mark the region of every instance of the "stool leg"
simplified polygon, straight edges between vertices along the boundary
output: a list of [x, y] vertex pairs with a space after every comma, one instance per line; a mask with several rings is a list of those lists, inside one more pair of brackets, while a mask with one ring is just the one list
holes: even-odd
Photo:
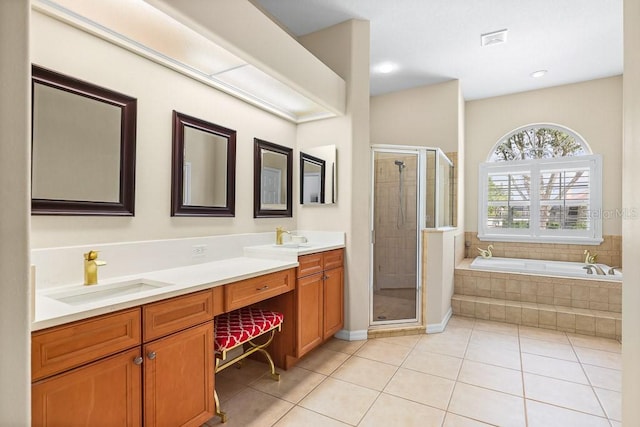
[[221, 421], [221, 423], [226, 423], [227, 419], [227, 416], [225, 412], [221, 411], [220, 406], [219, 397], [218, 399], [217, 391], [214, 390], [214, 400], [216, 408], [215, 411], [216, 415], [220, 417]]

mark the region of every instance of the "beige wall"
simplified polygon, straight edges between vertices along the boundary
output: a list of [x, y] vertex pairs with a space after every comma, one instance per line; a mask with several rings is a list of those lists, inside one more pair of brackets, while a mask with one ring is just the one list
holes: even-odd
[[[253, 219], [253, 138], [257, 137], [289, 147], [295, 146], [296, 126], [234, 98], [109, 43], [34, 11], [31, 32], [32, 61], [37, 64], [115, 90], [138, 99], [135, 217], [93, 217], [37, 216], [32, 219], [32, 248], [94, 243], [269, 231], [280, 225], [288, 229], [295, 229], [295, 219]], [[170, 217], [172, 112], [174, 110], [233, 129], [237, 130], [236, 218], [208, 218]]]
[[[465, 231], [477, 231], [478, 165], [485, 161], [492, 148], [501, 137], [516, 128], [533, 123], [556, 123], [574, 130], [586, 140], [593, 152], [603, 156], [603, 210], [621, 209], [621, 195], [620, 184], [621, 180], [622, 138], [622, 77], [611, 77], [587, 82], [473, 101], [466, 102], [465, 187]], [[616, 217], [603, 220], [603, 235], [621, 235], [621, 219]]]
[[30, 106], [30, 72], [28, 39], [29, 19], [29, 1], [0, 1], [0, 94], [0, 127], [1, 131], [0, 144], [0, 197], [3, 202], [3, 208], [0, 213], [0, 349], [0, 426], [26, 426], [30, 424], [30, 354], [29, 275], [29, 188]]
[[345, 329], [366, 336], [369, 320], [368, 298], [369, 270], [369, 181], [369, 25], [367, 21], [353, 20], [304, 36], [299, 41], [347, 82], [347, 110], [345, 116], [299, 125], [297, 139], [299, 149], [335, 143], [337, 151], [337, 171], [338, 201], [336, 205], [313, 206], [298, 206], [299, 217], [298, 224], [301, 229], [322, 229], [346, 231], [346, 256], [347, 266], [345, 278]]
[[[640, 241], [640, 219], [636, 216], [627, 218], [622, 223], [624, 276], [622, 297], [623, 329], [624, 339], [622, 349], [623, 358], [622, 411], [622, 421], [625, 426], [632, 426], [637, 424], [640, 417], [640, 359], [640, 290], [640, 265], [637, 258]], [[624, 79], [623, 86], [624, 136], [622, 174], [623, 209], [640, 211], [640, 192], [637, 187], [640, 182], [640, 102], [640, 2], [624, 0]]]
[[450, 152], [458, 151], [459, 115], [459, 81], [454, 80], [440, 84], [427, 86], [371, 97], [371, 144], [413, 145], [418, 146], [439, 147], [445, 152]]

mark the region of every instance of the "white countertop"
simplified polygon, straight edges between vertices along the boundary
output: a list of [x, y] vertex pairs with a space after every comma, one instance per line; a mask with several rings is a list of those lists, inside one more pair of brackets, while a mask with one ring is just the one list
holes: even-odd
[[282, 246], [266, 245], [248, 246], [244, 248], [244, 256], [218, 260], [185, 266], [139, 273], [100, 280], [98, 285], [91, 285], [91, 291], [101, 290], [100, 286], [132, 281], [144, 281], [161, 282], [166, 285], [126, 295], [116, 296], [74, 305], [58, 301], [50, 296], [77, 289], [80, 293], [88, 288], [79, 283], [42, 289], [35, 292], [35, 310], [32, 331], [38, 330], [165, 299], [203, 290], [230, 283], [298, 266], [297, 256], [345, 247], [344, 243], [326, 242], [313, 244], [304, 243], [297, 246], [289, 245]]

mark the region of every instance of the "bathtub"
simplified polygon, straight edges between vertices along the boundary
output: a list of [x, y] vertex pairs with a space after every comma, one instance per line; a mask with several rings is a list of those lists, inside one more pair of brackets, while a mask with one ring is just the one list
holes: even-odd
[[[606, 280], [621, 281], [623, 276], [621, 272], [616, 270], [614, 275], [606, 275], [588, 274], [586, 269], [584, 269], [585, 263], [575, 262], [552, 261], [529, 259], [508, 258], [494, 257], [486, 259], [479, 256], [474, 259], [470, 265], [471, 269], [518, 273], [534, 274], [556, 276], [582, 278], [598, 280]], [[597, 264], [607, 273], [610, 267], [604, 264]]]

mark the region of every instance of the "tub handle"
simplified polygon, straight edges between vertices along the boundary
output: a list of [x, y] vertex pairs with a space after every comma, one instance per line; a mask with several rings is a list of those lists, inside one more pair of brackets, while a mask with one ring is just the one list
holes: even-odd
[[613, 266], [615, 267], [610, 267], [607, 274], [610, 275], [615, 275], [615, 270], [620, 268], [620, 266]]

